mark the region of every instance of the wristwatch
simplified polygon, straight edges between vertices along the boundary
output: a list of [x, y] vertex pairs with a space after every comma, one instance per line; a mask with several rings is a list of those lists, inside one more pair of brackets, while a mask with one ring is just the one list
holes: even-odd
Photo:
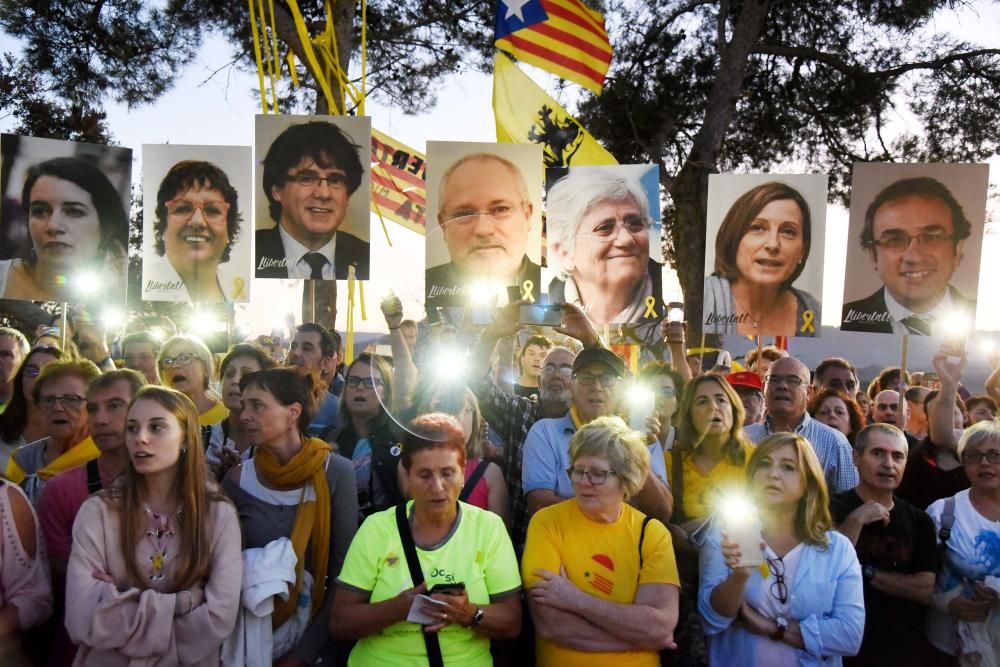
[[779, 642], [783, 640], [786, 631], [788, 627], [788, 620], [780, 616], [775, 619], [776, 624], [776, 628], [769, 638], [774, 641]]
[[477, 626], [481, 624], [484, 618], [485, 614], [485, 610], [481, 607], [476, 607], [472, 622], [468, 625], [464, 627], [468, 628], [472, 628]]
[[874, 577], [877, 571], [877, 569], [872, 564], [868, 564], [863, 566], [862, 571], [863, 576], [863, 580], [870, 582]]

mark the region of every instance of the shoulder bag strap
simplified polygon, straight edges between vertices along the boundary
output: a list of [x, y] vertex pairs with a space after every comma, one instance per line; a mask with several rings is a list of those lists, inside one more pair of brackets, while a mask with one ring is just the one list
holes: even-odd
[[946, 499], [941, 517], [941, 522], [938, 534], [939, 543], [938, 546], [938, 554], [939, 568], [943, 564], [947, 549], [947, 545], [954, 522], [955, 518], [955, 497], [953, 496]]
[[[395, 510], [397, 527], [402, 542], [403, 548], [411, 578], [414, 586], [418, 586], [425, 581], [406, 514], [406, 501], [397, 505]], [[444, 667], [438, 635], [434, 633], [422, 632], [430, 667]]]
[[483, 476], [490, 461], [484, 458], [479, 463], [465, 484], [459, 497], [459, 501], [466, 502]]
[[645, 516], [642, 523], [640, 533], [638, 545], [640, 572], [644, 562], [643, 553], [643, 547], [646, 530], [649, 523], [654, 517], [649, 516]]
[[86, 471], [88, 495], [92, 495], [101, 490], [102, 486], [97, 458], [86, 462]]
[[683, 468], [682, 453], [675, 444], [670, 450], [672, 462], [672, 466], [670, 478], [671, 490], [674, 502], [671, 523], [680, 524], [684, 522], [685, 518], [683, 507]]

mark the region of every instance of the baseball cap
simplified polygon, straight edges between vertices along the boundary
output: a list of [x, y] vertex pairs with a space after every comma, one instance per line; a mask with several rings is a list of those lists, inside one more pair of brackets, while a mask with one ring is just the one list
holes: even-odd
[[763, 391], [763, 383], [761, 377], [756, 372], [748, 371], [739, 371], [727, 375], [726, 378], [730, 385], [735, 388], [743, 387], [753, 389], [759, 391]]
[[607, 366], [620, 378], [625, 378], [625, 364], [621, 357], [607, 349], [602, 347], [584, 348], [576, 357], [573, 364], [572, 371], [575, 376], [584, 366], [592, 362], [598, 362]]

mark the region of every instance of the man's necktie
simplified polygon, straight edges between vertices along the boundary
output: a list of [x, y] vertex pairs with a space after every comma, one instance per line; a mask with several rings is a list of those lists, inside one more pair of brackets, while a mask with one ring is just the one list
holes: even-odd
[[310, 279], [317, 280], [323, 280], [322, 270], [328, 262], [327, 258], [321, 254], [316, 252], [309, 252], [302, 257], [310, 267], [311, 271]]
[[905, 326], [907, 330], [910, 334], [930, 336], [932, 332], [931, 329], [931, 322], [924, 318], [915, 315], [911, 315], [900, 320], [900, 323]]

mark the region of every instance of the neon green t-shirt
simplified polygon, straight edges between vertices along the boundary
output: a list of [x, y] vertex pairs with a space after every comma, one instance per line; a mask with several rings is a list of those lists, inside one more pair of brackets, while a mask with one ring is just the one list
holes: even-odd
[[[519, 591], [521, 585], [518, 564], [511, 542], [501, 518], [495, 514], [461, 502], [460, 511], [452, 533], [443, 544], [432, 550], [416, 549], [428, 588], [436, 584], [464, 582], [470, 603], [488, 605], [491, 597]], [[376, 603], [393, 597], [413, 586], [395, 519], [395, 508], [390, 508], [367, 517], [352, 541], [338, 579], [340, 585], [370, 594], [370, 603]], [[351, 652], [349, 666], [395, 667], [402, 664], [418, 664], [426, 659], [426, 650], [421, 626], [402, 621], [359, 641]], [[492, 666], [489, 640], [470, 629], [451, 624], [438, 633], [444, 664], [476, 666]]]

